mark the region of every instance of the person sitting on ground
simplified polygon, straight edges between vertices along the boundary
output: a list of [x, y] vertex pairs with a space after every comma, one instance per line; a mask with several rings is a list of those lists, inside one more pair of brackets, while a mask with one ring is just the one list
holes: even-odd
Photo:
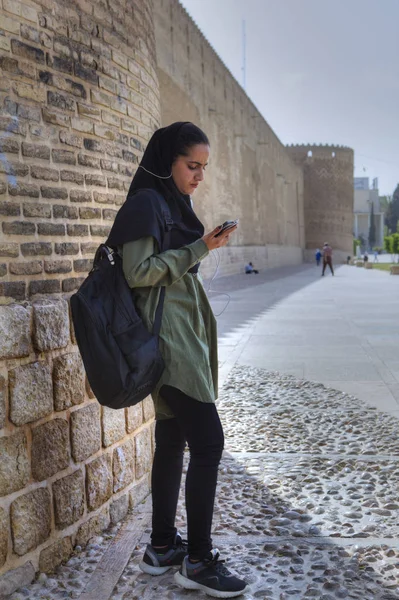
[[258, 274], [259, 272], [258, 270], [254, 269], [253, 263], [251, 262], [249, 262], [245, 267], [245, 272], [246, 274], [250, 274], [255, 273], [253, 274]]

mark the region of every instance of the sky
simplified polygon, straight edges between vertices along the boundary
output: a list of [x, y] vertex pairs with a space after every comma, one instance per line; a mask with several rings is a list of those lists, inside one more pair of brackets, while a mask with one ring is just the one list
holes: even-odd
[[245, 91], [283, 143], [331, 143], [349, 146], [355, 150], [355, 177], [379, 178], [380, 195], [392, 194], [399, 180], [399, 0], [180, 0], [186, 9], [237, 81], [243, 86], [243, 20], [246, 34], [245, 54], [246, 58]]

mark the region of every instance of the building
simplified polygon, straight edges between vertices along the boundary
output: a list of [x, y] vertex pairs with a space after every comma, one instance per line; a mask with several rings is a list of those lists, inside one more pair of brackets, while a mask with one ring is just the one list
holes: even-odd
[[369, 247], [369, 234], [371, 218], [371, 210], [373, 205], [375, 223], [376, 237], [373, 247], [383, 247], [384, 229], [384, 214], [381, 208], [380, 204], [377, 178], [373, 179], [372, 187], [370, 189], [369, 178], [365, 177], [354, 178], [354, 235], [357, 239], [361, 235], [366, 242], [366, 246]]

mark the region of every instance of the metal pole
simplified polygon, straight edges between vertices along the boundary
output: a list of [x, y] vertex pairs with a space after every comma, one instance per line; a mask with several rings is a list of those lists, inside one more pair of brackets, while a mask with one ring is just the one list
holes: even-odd
[[244, 91], [246, 88], [246, 22], [244, 19], [242, 22], [243, 48], [243, 64], [242, 68], [243, 74], [243, 85]]

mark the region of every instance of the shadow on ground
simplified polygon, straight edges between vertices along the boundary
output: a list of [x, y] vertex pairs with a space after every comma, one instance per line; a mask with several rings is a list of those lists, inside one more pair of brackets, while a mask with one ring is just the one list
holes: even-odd
[[[257, 275], [239, 274], [221, 277], [212, 282], [208, 280], [204, 281], [204, 285], [217, 318], [219, 335], [223, 336], [254, 321], [262, 313], [271, 309], [282, 300], [319, 280], [321, 272], [319, 268], [308, 264], [303, 264], [294, 267], [290, 266], [265, 270]], [[256, 289], [257, 293], [248, 298], [248, 289]], [[264, 285], [264, 293], [259, 294], [257, 289]]]
[[[291, 377], [238, 366], [231, 374], [220, 398], [219, 409], [225, 430], [227, 451], [221, 464], [214, 524], [214, 545], [220, 548], [230, 567], [250, 583], [251, 591], [246, 596], [246, 600], [265, 599], [279, 600], [315, 598], [321, 600], [348, 598], [359, 600], [395, 600], [399, 598], [399, 550], [397, 541], [398, 527], [398, 472], [399, 450], [397, 421], [388, 415], [381, 415], [349, 395]], [[206, 598], [203, 594], [180, 590], [175, 584], [171, 573], [155, 578], [139, 573], [138, 563], [149, 537], [149, 529], [142, 538], [125, 571], [126, 579], [115, 588], [112, 600]], [[185, 531], [184, 505], [182, 492], [178, 514], [178, 526]], [[324, 416], [331, 425], [327, 431]]]

